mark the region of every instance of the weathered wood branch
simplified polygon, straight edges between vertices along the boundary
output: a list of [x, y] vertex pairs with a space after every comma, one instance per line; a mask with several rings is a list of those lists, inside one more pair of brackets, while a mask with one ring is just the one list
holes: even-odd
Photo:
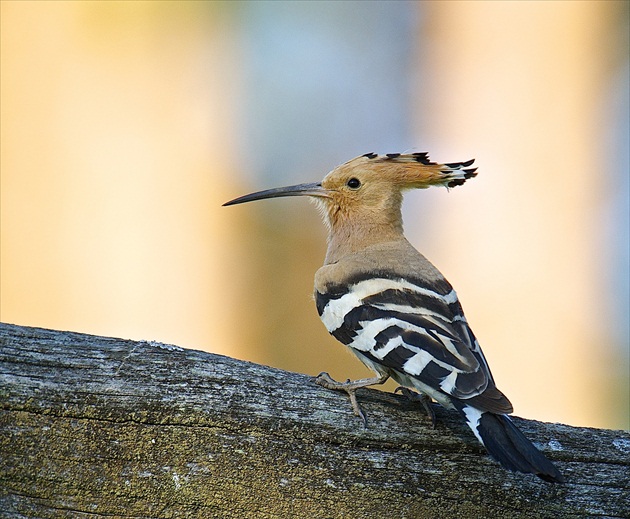
[[370, 420], [367, 430], [352, 413], [345, 395], [315, 386], [310, 377], [207, 353], [158, 344], [0, 324], [0, 514], [4, 517], [167, 517], [308, 518], [539, 517], [630, 517], [630, 434], [626, 432], [580, 428], [516, 419], [518, 426], [556, 462], [569, 481], [564, 486], [545, 483], [533, 476], [505, 472], [484, 453], [470, 432], [455, 415], [436, 406], [438, 425], [432, 430], [421, 411], [401, 397], [369, 389], [359, 395]]

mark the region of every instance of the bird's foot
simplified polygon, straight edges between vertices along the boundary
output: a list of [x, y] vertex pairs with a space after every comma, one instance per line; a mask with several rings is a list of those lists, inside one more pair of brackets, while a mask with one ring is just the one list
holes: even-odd
[[356, 395], [356, 390], [361, 388], [384, 383], [389, 377], [389, 375], [382, 375], [378, 377], [368, 378], [351, 381], [349, 379], [345, 382], [339, 382], [332, 379], [328, 373], [322, 372], [314, 379], [315, 383], [328, 389], [344, 391], [349, 395], [350, 401], [355, 415], [362, 420], [364, 427], [367, 427], [367, 418], [365, 414], [358, 403]]
[[431, 421], [432, 428], [434, 429], [436, 425], [436, 418], [435, 413], [431, 405], [432, 399], [427, 395], [423, 393], [415, 392], [403, 386], [400, 386], [395, 389], [395, 393], [399, 392], [409, 400], [413, 402], [420, 402], [427, 414]]

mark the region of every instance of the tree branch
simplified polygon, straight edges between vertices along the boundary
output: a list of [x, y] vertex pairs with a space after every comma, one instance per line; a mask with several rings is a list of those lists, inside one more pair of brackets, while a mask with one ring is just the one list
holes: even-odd
[[569, 482], [564, 485], [546, 484], [534, 476], [508, 473], [490, 459], [456, 415], [435, 406], [438, 425], [432, 430], [422, 410], [402, 397], [367, 389], [358, 394], [369, 421], [367, 429], [353, 414], [346, 395], [316, 386], [310, 377], [207, 353], [165, 345], [0, 324], [0, 508], [12, 517], [223, 517], [253, 518], [290, 517], [328, 518], [535, 517], [630, 517], [630, 434], [626, 432], [572, 427], [518, 419], [514, 421], [558, 466]]

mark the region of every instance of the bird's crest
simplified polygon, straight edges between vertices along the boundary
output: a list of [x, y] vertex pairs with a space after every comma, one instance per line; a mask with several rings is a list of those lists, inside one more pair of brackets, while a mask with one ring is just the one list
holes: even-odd
[[382, 155], [374, 153], [368, 153], [352, 159], [336, 168], [326, 177], [330, 180], [340, 177], [344, 177], [354, 172], [364, 172], [374, 180], [380, 176], [380, 180], [395, 184], [402, 189], [427, 188], [433, 185], [440, 185], [450, 188], [464, 184], [466, 180], [477, 175], [477, 168], [469, 167], [474, 163], [474, 159], [463, 162], [459, 162], [440, 164], [430, 160], [428, 153], [424, 152], [417, 152], [410, 154], [391, 153]]

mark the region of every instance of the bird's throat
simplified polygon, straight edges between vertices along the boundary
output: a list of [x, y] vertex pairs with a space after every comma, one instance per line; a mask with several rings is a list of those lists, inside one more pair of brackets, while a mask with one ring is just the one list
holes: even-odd
[[328, 245], [325, 264], [329, 264], [337, 262], [348, 255], [357, 253], [381, 243], [394, 242], [404, 239], [401, 220], [389, 219], [382, 221], [378, 219], [372, 221], [366, 220], [360, 221], [356, 220], [331, 222], [328, 239]]

